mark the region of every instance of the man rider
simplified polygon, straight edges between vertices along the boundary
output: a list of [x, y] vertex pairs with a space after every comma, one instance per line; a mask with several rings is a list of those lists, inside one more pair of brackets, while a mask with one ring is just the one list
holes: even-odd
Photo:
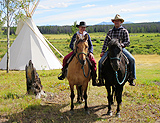
[[114, 25], [113, 29], [110, 29], [104, 41], [104, 45], [103, 45], [101, 54], [100, 55], [101, 58], [99, 62], [99, 81], [100, 83], [104, 83], [103, 80], [102, 72], [101, 71], [102, 67], [102, 63], [107, 56], [108, 52], [109, 51], [105, 52], [108, 46], [108, 42], [109, 40], [108, 36], [112, 38], [116, 38], [122, 40], [121, 47], [122, 45], [122, 52], [125, 54], [129, 61], [130, 67], [131, 72], [132, 70], [132, 75], [129, 81], [129, 82], [131, 86], [135, 86], [135, 82], [134, 84], [133, 80], [136, 79], [135, 61], [135, 60], [131, 53], [126, 49], [124, 48], [128, 46], [129, 46], [130, 42], [129, 35], [128, 31], [121, 25], [124, 21], [124, 20], [120, 15], [116, 14], [115, 18], [110, 20], [114, 23]]

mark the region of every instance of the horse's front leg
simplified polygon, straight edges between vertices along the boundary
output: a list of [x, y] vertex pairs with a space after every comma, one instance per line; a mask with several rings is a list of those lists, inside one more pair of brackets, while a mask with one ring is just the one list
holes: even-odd
[[74, 85], [70, 85], [71, 95], [70, 94], [71, 100], [71, 113], [74, 113], [72, 112], [74, 107], [73, 100], [75, 96], [74, 93]]
[[117, 105], [117, 109], [116, 116], [120, 118], [120, 108], [122, 101], [122, 96], [123, 86], [118, 86], [120, 87], [116, 87], [116, 95]]
[[113, 100], [111, 93], [111, 89], [110, 85], [105, 85], [105, 86], [107, 90], [108, 94], [107, 99], [108, 97], [108, 110], [107, 115], [113, 116], [112, 115], [111, 107]]
[[116, 88], [115, 86], [112, 86], [112, 92], [111, 101], [111, 105], [115, 104], [114, 103], [115, 97], [114, 99], [115, 95], [114, 97]]

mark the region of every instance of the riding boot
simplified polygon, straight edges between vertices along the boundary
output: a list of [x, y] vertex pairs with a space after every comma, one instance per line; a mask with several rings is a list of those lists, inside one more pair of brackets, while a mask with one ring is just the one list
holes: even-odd
[[62, 72], [60, 76], [58, 76], [59, 81], [60, 80], [64, 80], [65, 78], [66, 68], [67, 70], [68, 64], [67, 64], [62, 68]]
[[92, 84], [93, 86], [97, 86], [96, 79], [97, 75], [95, 70], [92, 68], [91, 70], [92, 80]]
[[104, 78], [102, 76], [102, 71], [100, 69], [99, 76], [98, 80], [99, 80], [98, 86], [104, 86], [105, 85], [104, 82]]
[[135, 79], [132, 79], [130, 80], [129, 81], [130, 85], [129, 83], [130, 86], [135, 86], [135, 84], [133, 80]]

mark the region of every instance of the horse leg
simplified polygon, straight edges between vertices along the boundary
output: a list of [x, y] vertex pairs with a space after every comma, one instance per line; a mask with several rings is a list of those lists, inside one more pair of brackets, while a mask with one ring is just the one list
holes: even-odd
[[[74, 106], [73, 102], [74, 96], [75, 98], [74, 91], [74, 85], [70, 85], [71, 95], [70, 94], [71, 100], [71, 111], [74, 111], [73, 110]], [[72, 113], [72, 112], [71, 112], [71, 113]]]
[[87, 91], [88, 83], [84, 85], [83, 84], [82, 88], [84, 92], [84, 95], [83, 95], [85, 102], [85, 107], [84, 107], [87, 115], [88, 114], [89, 114], [88, 110], [87, 101]]
[[77, 103], [81, 104], [82, 102], [82, 86], [80, 85], [81, 86], [77, 85], [76, 84], [77, 94]]
[[108, 97], [108, 110], [107, 115], [108, 115], [112, 116], [111, 107], [111, 106], [113, 99], [111, 93], [111, 87], [108, 85], [104, 86], [106, 87], [108, 94], [107, 99]]
[[80, 100], [82, 104], [83, 101], [82, 90], [82, 86], [79, 87], [80, 91]]
[[[115, 96], [114, 96], [116, 88], [114, 87], [116, 86], [112, 86], [112, 92], [111, 101], [111, 105], [113, 105], [115, 100]], [[113, 99], [114, 99], [114, 100], [113, 101]]]
[[120, 106], [122, 102], [122, 96], [123, 86], [118, 86], [116, 89], [116, 95], [117, 105], [117, 109], [116, 116], [120, 118]]

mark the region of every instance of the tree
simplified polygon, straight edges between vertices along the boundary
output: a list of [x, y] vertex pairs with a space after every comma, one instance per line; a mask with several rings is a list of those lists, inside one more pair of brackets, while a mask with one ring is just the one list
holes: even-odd
[[77, 20], [76, 22], [75, 20], [74, 25], [71, 26], [71, 33], [68, 33], [69, 37], [72, 38], [72, 37], [77, 31], [78, 30], [76, 26], [77, 24]]
[[6, 70], [7, 68], [7, 73], [9, 73], [9, 63], [10, 47], [10, 42], [9, 38], [10, 32], [10, 28], [13, 24], [14, 21], [16, 25], [18, 19], [24, 17], [23, 14], [23, 12], [26, 12], [26, 14], [29, 8], [29, 5], [30, 3], [36, 1], [34, 0], [3, 0], [1, 1], [0, 2], [0, 17], [1, 15], [0, 23], [1, 25], [0, 26], [4, 25], [6, 21], [7, 23], [7, 66]]

